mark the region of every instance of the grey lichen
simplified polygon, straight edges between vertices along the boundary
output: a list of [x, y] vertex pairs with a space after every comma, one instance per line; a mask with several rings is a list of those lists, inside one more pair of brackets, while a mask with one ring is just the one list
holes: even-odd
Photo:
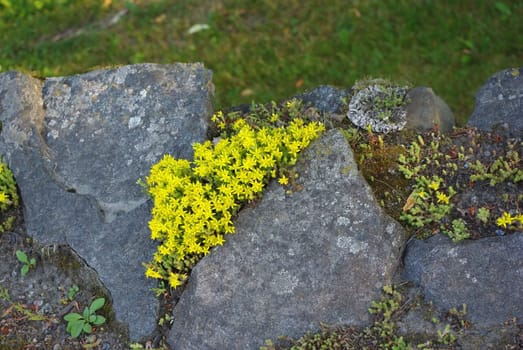
[[406, 96], [409, 90], [409, 86], [403, 86], [395, 85], [387, 80], [381, 79], [366, 79], [356, 83], [353, 88], [354, 92], [349, 104], [348, 118], [357, 126], [363, 128], [369, 128], [375, 132], [385, 133], [393, 131], [398, 131], [404, 128], [407, 122], [406, 106], [408, 101]]

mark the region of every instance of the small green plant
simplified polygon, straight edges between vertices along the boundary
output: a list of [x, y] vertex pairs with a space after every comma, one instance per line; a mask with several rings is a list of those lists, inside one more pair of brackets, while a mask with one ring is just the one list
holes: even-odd
[[387, 285], [383, 287], [384, 296], [383, 296], [380, 301], [372, 301], [369, 309], [369, 313], [378, 316], [372, 327], [366, 328], [365, 332], [373, 337], [380, 339], [379, 349], [408, 349], [408, 345], [402, 337], [398, 337], [395, 333], [395, 323], [393, 320], [393, 316], [400, 308], [402, 301], [402, 295], [393, 286]]
[[485, 225], [489, 222], [490, 216], [490, 211], [488, 208], [482, 207], [478, 209], [476, 216], [480, 222], [484, 225]]
[[454, 344], [456, 340], [456, 337], [452, 331], [451, 328], [450, 324], [446, 324], [446, 325], [443, 331], [437, 330], [438, 336], [438, 340], [441, 344], [450, 345]]
[[69, 288], [67, 294], [67, 298], [71, 301], [73, 300], [75, 295], [79, 292], [79, 287], [75, 284], [73, 284], [73, 286]]
[[[11, 171], [8, 167], [6, 163], [4, 163], [0, 156], [0, 211], [5, 212], [14, 207], [18, 206], [19, 202], [19, 198], [14, 177]], [[11, 229], [14, 223], [15, 217], [11, 215], [9, 215], [6, 217], [1, 216], [0, 229], [0, 233], [7, 231]]]
[[10, 298], [8, 289], [1, 286], [0, 287], [0, 299], [1, 299], [5, 301], [10, 301]]
[[64, 320], [68, 322], [67, 327], [67, 332], [69, 332], [73, 338], [77, 338], [81, 333], [91, 334], [93, 329], [92, 325], [100, 325], [106, 322], [105, 317], [96, 314], [96, 310], [97, 311], [104, 306], [105, 302], [105, 298], [98, 298], [93, 301], [89, 307], [85, 307], [82, 314], [74, 313], [70, 313], [64, 316]]
[[403, 208], [403, 212], [400, 217], [401, 220], [418, 229], [430, 224], [439, 224], [443, 230], [445, 228], [441, 223], [442, 219], [450, 214], [452, 207], [449, 199], [456, 193], [451, 185], [444, 191], [443, 179], [435, 175], [430, 178], [423, 176], [419, 176], [415, 177], [415, 181], [414, 190], [408, 198]]
[[506, 181], [510, 181], [516, 183], [523, 180], [523, 171], [521, 168], [521, 161], [519, 153], [514, 150], [509, 150], [506, 155], [498, 158], [489, 166], [487, 166], [478, 161], [471, 164], [471, 168], [476, 172], [470, 176], [471, 181], [475, 181], [488, 180], [491, 187]]
[[16, 256], [19, 261], [23, 264], [20, 272], [21, 272], [22, 276], [24, 276], [29, 272], [30, 268], [34, 268], [36, 265], [36, 259], [34, 258], [29, 258], [26, 253], [20, 250], [16, 250]]
[[156, 297], [159, 297], [166, 294], [168, 291], [164, 280], [160, 280], [158, 283], [158, 286], [156, 287], [151, 288], [151, 289], [155, 294]]
[[445, 232], [452, 240], [455, 243], [459, 242], [470, 237], [470, 233], [467, 227], [465, 222], [461, 219], [454, 219], [452, 222], [452, 229], [445, 231]]

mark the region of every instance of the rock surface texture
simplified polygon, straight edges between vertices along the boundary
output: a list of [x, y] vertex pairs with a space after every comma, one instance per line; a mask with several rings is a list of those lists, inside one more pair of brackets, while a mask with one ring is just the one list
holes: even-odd
[[262, 200], [253, 208], [242, 211], [236, 222], [236, 233], [221, 247], [215, 249], [193, 269], [189, 283], [174, 311], [174, 322], [169, 340], [174, 349], [258, 349], [266, 340], [283, 334], [297, 338], [305, 332], [317, 329], [320, 323], [365, 325], [369, 320], [368, 307], [371, 301], [379, 297], [382, 286], [390, 282], [400, 260], [404, 237], [404, 229], [383, 212], [375, 200], [369, 187], [358, 171], [351, 149], [341, 132], [333, 130], [314, 143], [304, 152], [295, 168], [299, 176], [297, 188], [287, 193], [285, 188], [273, 181], [266, 191]]
[[508, 69], [497, 73], [491, 77], [476, 95], [476, 102], [474, 111], [469, 120], [468, 124], [482, 130], [493, 131], [514, 137], [523, 137], [523, 67], [518, 69], [514, 68]]
[[151, 207], [146, 194], [135, 182], [147, 174], [151, 166], [166, 153], [179, 157], [190, 157], [192, 153], [191, 143], [206, 139], [208, 119], [212, 113], [212, 93], [211, 73], [199, 64], [154, 65], [146, 64], [90, 72], [82, 75], [47, 79], [43, 82], [15, 72], [0, 74], [0, 116], [4, 128], [0, 136], [0, 150], [13, 172], [19, 186], [24, 205], [24, 216], [28, 234], [43, 244], [67, 244], [83, 258], [89, 266], [97, 271], [100, 279], [110, 292], [117, 318], [128, 324], [131, 339], [139, 339], [150, 334], [155, 328], [158, 303], [150, 289], [155, 283], [145, 279], [142, 262], [150, 260], [156, 248], [150, 239], [147, 225]]
[[422, 288], [426, 299], [433, 302], [435, 306], [445, 310], [467, 304], [467, 317], [477, 328], [485, 328], [501, 324], [508, 321], [516, 315], [523, 316], [523, 234], [515, 234], [503, 237], [491, 237], [455, 244], [447, 236], [437, 235], [423, 241], [415, 239], [408, 245], [405, 257], [405, 275], [407, 279], [415, 282]]

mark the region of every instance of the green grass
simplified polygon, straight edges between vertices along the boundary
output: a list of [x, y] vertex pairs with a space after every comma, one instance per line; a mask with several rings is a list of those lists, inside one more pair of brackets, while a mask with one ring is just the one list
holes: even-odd
[[[468, 0], [459, 1], [385, 0], [350, 1], [342, 0], [275, 1], [271, 0], [178, 0], [120, 1], [98, 0], [73, 1], [69, 0], [0, 0], [0, 71], [16, 69], [42, 76], [70, 75], [108, 66], [144, 62], [170, 63], [175, 62], [202, 62], [213, 71], [216, 88], [216, 108], [224, 108], [243, 103], [278, 100], [324, 83], [347, 88], [356, 80], [370, 75], [408, 81], [415, 85], [431, 86], [451, 107], [461, 125], [473, 111], [475, 91], [494, 73], [505, 68], [519, 67], [523, 61], [523, 41], [519, 38], [523, 30], [523, 2]], [[127, 7], [129, 12], [114, 25], [103, 29], [95, 23]], [[68, 39], [53, 40], [57, 34], [83, 27], [85, 33]], [[197, 23], [209, 25], [210, 29], [188, 35], [188, 28]]]

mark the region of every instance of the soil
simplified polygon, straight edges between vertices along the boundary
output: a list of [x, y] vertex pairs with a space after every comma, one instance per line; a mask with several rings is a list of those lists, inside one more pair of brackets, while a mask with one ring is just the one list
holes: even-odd
[[[111, 303], [109, 295], [98, 279], [95, 271], [86, 266], [83, 260], [66, 246], [42, 246], [30, 239], [25, 233], [21, 208], [15, 211], [16, 222], [13, 230], [0, 234], [0, 255], [2, 262], [0, 266], [0, 350], [34, 349], [39, 350], [99, 349], [104, 350], [117, 349], [129, 349], [128, 338], [124, 327], [114, 320], [114, 314], [111, 309]], [[97, 297], [105, 297], [106, 303], [97, 313], [106, 316], [105, 324], [95, 327], [90, 335], [83, 335], [73, 339], [66, 329], [67, 322], [62, 318], [70, 312], [81, 313]], [[24, 251], [29, 258], [35, 258], [36, 263], [25, 276], [20, 272], [23, 265], [16, 257], [16, 250]], [[75, 285], [78, 291], [73, 294]]]

